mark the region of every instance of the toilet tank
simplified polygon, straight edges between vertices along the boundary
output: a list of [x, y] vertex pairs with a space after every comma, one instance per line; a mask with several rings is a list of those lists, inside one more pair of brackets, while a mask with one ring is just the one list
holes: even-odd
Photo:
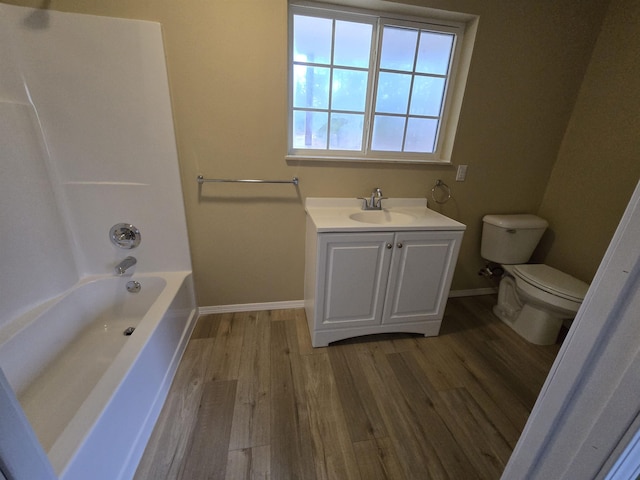
[[534, 215], [526, 214], [518, 214], [514, 215], [484, 215], [483, 220], [483, 225], [481, 247], [481, 255], [484, 259], [501, 264], [520, 264], [528, 262], [548, 225], [547, 221]]

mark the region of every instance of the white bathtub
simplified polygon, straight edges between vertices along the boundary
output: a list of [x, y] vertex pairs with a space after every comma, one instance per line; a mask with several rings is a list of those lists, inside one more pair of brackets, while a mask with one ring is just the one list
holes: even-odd
[[[106, 480], [127, 479], [132, 477], [156, 421], [197, 316], [191, 272], [164, 272], [160, 273], [118, 277], [94, 277], [81, 282], [68, 292], [25, 315], [0, 331], [0, 364], [57, 474], [62, 480]], [[127, 292], [126, 283], [131, 280], [139, 281], [142, 287], [139, 293]], [[125, 336], [122, 332], [129, 327], [136, 327], [133, 335]]]

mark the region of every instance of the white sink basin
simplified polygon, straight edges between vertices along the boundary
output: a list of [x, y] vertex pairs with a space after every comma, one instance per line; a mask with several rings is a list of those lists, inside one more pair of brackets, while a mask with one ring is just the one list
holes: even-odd
[[439, 213], [429, 209], [424, 198], [395, 198], [383, 199], [383, 210], [362, 210], [362, 200], [355, 198], [341, 198], [319, 197], [305, 199], [305, 208], [308, 215], [308, 220], [312, 222], [318, 233], [333, 232], [385, 232], [408, 231], [441, 230], [446, 231], [466, 229], [464, 225]]
[[351, 214], [349, 218], [358, 222], [372, 224], [387, 224], [404, 225], [412, 223], [416, 218], [412, 215], [395, 211], [383, 210], [371, 210], [369, 211], [363, 211]]

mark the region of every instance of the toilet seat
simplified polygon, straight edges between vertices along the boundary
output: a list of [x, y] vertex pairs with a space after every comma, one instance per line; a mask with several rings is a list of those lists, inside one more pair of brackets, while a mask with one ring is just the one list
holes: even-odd
[[522, 280], [548, 293], [574, 302], [582, 302], [587, 292], [589, 285], [565, 273], [544, 264], [523, 264], [513, 266], [513, 273]]

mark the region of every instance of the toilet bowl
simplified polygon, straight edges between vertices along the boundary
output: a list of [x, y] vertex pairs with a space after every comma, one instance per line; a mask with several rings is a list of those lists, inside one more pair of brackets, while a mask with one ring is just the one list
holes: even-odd
[[[498, 294], [498, 303], [493, 309], [495, 314], [524, 338], [534, 344], [546, 345], [555, 343], [564, 320], [574, 318], [590, 285], [545, 264], [527, 264], [548, 225], [547, 221], [534, 215], [524, 214], [509, 215], [487, 215], [483, 217], [483, 226], [481, 248], [481, 256], [495, 265], [499, 264], [504, 272], [501, 278]], [[481, 271], [492, 273], [496, 269], [488, 267]]]
[[522, 265], [503, 265], [505, 273], [499, 284], [498, 302], [493, 311], [503, 321], [529, 342], [540, 345], [549, 345], [555, 343], [564, 320], [574, 318], [588, 289], [588, 284], [544, 264], [526, 264]]

